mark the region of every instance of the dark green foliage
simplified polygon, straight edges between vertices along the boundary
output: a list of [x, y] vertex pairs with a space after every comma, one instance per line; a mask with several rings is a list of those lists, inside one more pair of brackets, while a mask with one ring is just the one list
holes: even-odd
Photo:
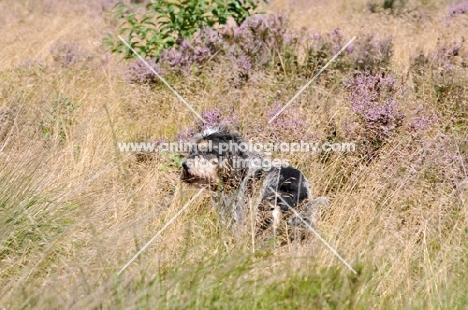
[[[143, 13], [138, 13], [138, 5], [129, 6], [120, 2], [113, 11], [115, 18], [121, 22], [118, 32], [139, 54], [149, 57], [157, 57], [162, 51], [171, 47], [180, 42], [185, 38], [191, 38], [195, 32], [206, 27], [212, 28], [221, 25], [225, 25], [231, 17], [239, 25], [257, 9], [259, 0], [186, 0], [178, 1], [158, 0], [148, 4]], [[136, 56], [114, 35], [110, 34], [102, 41], [115, 53], [124, 54], [124, 58], [132, 58]], [[267, 4], [267, 0], [262, 0]]]

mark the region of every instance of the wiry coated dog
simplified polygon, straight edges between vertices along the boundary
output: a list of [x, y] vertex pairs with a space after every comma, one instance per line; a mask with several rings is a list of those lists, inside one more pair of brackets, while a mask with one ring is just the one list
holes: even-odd
[[[302, 172], [290, 166], [264, 166], [264, 159], [260, 154], [248, 150], [245, 143], [239, 135], [220, 128], [213, 128], [205, 131], [194, 137], [194, 144], [189, 154], [183, 161], [182, 181], [190, 184], [207, 187], [218, 192], [217, 203], [220, 207], [221, 217], [228, 226], [241, 234], [250, 228], [254, 228], [256, 236], [267, 236], [269, 232], [279, 230], [287, 235], [287, 240], [292, 240], [299, 236], [302, 240], [306, 234], [306, 225], [313, 225], [314, 208], [317, 204], [326, 202], [323, 198], [313, 199], [307, 179]], [[249, 225], [249, 219], [255, 219], [255, 227]], [[291, 208], [295, 209], [298, 213], [293, 213]]]

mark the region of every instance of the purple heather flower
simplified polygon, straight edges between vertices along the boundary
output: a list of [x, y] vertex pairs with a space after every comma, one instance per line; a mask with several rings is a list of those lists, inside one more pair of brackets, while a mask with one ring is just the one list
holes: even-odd
[[188, 128], [180, 130], [176, 135], [176, 139], [177, 141], [186, 142], [190, 141], [190, 140], [196, 133], [196, 132], [195, 128], [191, 127], [193, 128]]
[[330, 35], [333, 46], [333, 53], [335, 54], [339, 52], [344, 44], [343, 40], [343, 36], [341, 33], [339, 28], [335, 28], [331, 33], [331, 35]]
[[275, 142], [288, 141], [296, 141], [311, 139], [312, 133], [308, 133], [308, 127], [306, 122], [302, 119], [300, 114], [293, 107], [289, 107], [276, 117], [272, 123], [267, 123], [269, 119], [276, 115], [284, 107], [278, 100], [271, 110], [267, 110], [266, 117], [264, 121], [266, 125], [262, 125], [257, 128], [254, 133], [257, 136], [263, 137], [267, 139], [270, 139]]
[[271, 51], [278, 49], [283, 45], [286, 40], [292, 40], [295, 36], [287, 31], [287, 23], [283, 15], [262, 15], [254, 16], [245, 20], [240, 26], [226, 26], [221, 31], [225, 43], [224, 48], [225, 52], [230, 56], [236, 58], [244, 57], [243, 63], [246, 57], [250, 58], [249, 61], [252, 67], [256, 67], [261, 66], [267, 63], [271, 60]]
[[201, 116], [206, 122], [204, 123], [200, 121], [195, 125], [191, 127], [180, 130], [176, 135], [176, 139], [180, 141], [188, 141], [197, 133], [201, 131], [209, 128], [220, 127], [225, 127], [229, 129], [235, 129], [238, 125], [237, 117], [235, 115], [223, 116], [221, 110], [217, 109], [213, 109], [211, 110], [206, 110], [201, 112]]
[[357, 114], [361, 122], [366, 130], [371, 133], [370, 139], [375, 139], [381, 141], [392, 134], [395, 129], [401, 126], [404, 115], [399, 109], [396, 98], [396, 90], [394, 77], [388, 76], [386, 77], [381, 73], [374, 76], [367, 72], [357, 76], [346, 86], [350, 93], [349, 99], [352, 111]]
[[216, 127], [222, 127], [233, 128], [237, 127], [237, 117], [234, 115], [227, 116], [223, 116], [221, 110], [217, 109], [211, 110], [206, 110], [201, 113], [202, 118], [207, 122], [203, 123], [201, 121], [198, 125], [199, 128], [203, 130], [204, 129]]
[[452, 17], [456, 15], [464, 14], [468, 14], [468, 1], [464, 1], [457, 4], [450, 6], [449, 10], [448, 15]]
[[458, 44], [454, 43], [450, 44], [438, 42], [436, 49], [428, 54], [420, 53], [417, 57], [412, 57], [411, 62], [413, 69], [420, 73], [428, 69], [433, 78], [444, 83], [450, 83], [451, 80], [460, 75], [459, 70], [463, 63], [468, 62], [468, 54], [464, 50], [464, 42]]
[[354, 51], [355, 47], [356, 46], [352, 43], [350, 44], [346, 47], [346, 52], [348, 53], [352, 53]]
[[[134, 83], [145, 84], [155, 84], [160, 82], [159, 78], [155, 75], [153, 71], [148, 68], [145, 63], [138, 59], [130, 63], [127, 69], [126, 76], [128, 80]], [[157, 63], [155, 58], [150, 58], [145, 60], [159, 75], [163, 76], [166, 72], [159, 63]]]
[[207, 110], [202, 112], [201, 114], [202, 118], [206, 121], [202, 126], [207, 128], [209, 127], [213, 127], [218, 126], [220, 122], [221, 112], [219, 109], [215, 109], [211, 110]]
[[427, 130], [428, 127], [431, 122], [430, 118], [422, 116], [417, 118], [411, 122], [410, 126], [418, 131], [423, 131]]
[[353, 46], [348, 46], [347, 52], [349, 53], [349, 57], [355, 65], [357, 69], [366, 70], [378, 69], [383, 66], [388, 65], [393, 54], [393, 40], [391, 36], [389, 36], [381, 40], [377, 39], [374, 34], [369, 34], [367, 35], [361, 36], [354, 42]]

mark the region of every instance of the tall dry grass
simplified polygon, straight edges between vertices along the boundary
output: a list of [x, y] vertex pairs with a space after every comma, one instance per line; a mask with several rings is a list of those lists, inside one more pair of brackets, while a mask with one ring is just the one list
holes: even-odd
[[[217, 213], [209, 193], [205, 193], [179, 218], [119, 277], [115, 273], [197, 192], [179, 182], [179, 169], [175, 160], [163, 154], [138, 155], [118, 152], [117, 141], [155, 141], [161, 137], [174, 137], [180, 128], [192, 124], [195, 119], [165, 86], [148, 87], [128, 84], [124, 75], [126, 65], [118, 56], [107, 55], [100, 42], [104, 34], [116, 25], [93, 0], [76, 3], [43, 0], [21, 3], [14, 1], [1, 1], [0, 82], [0, 308], [5, 309], [40, 308], [365, 308], [392, 309], [398, 308], [463, 309], [467, 307], [468, 254], [468, 148], [467, 127], [450, 126], [450, 108], [438, 106], [437, 95], [430, 91], [418, 95], [409, 90], [400, 103], [405, 111], [419, 100], [435, 119], [428, 130], [417, 135], [402, 131], [388, 141], [377, 160], [367, 164], [358, 158], [334, 154], [327, 158], [308, 154], [291, 155], [288, 159], [308, 176], [315, 195], [331, 197], [331, 205], [323, 209], [316, 229], [359, 273], [355, 276], [318, 240], [276, 248], [267, 246], [254, 251], [249, 240], [236, 240], [219, 225]], [[289, 13], [293, 26], [328, 31], [338, 27], [346, 34], [374, 32], [381, 36], [393, 34], [395, 46], [392, 68], [403, 77], [408, 73], [409, 59], [421, 48], [427, 51], [436, 46], [438, 37], [456, 40], [462, 36], [463, 23], [442, 24], [447, 3], [424, 1], [420, 15], [371, 14], [366, 9], [366, 1], [273, 1], [268, 10]], [[233, 107], [241, 118], [241, 126], [247, 126], [278, 99], [286, 102], [306, 82], [293, 76], [281, 83], [269, 74], [260, 75], [257, 83], [233, 89], [220, 68], [211, 75], [171, 81], [177, 90], [197, 111], [218, 107]], [[321, 136], [328, 136], [331, 123], [341, 124], [351, 112], [344, 91], [338, 84], [330, 90], [321, 85], [313, 85], [295, 103], [309, 124], [309, 130]], [[62, 54], [57, 55], [57, 43], [73, 48], [74, 62], [67, 64]]]

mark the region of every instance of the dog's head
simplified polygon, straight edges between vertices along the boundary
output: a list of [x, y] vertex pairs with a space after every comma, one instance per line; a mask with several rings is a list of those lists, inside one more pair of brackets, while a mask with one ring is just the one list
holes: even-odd
[[231, 187], [237, 187], [239, 183], [245, 175], [248, 168], [247, 163], [249, 156], [246, 150], [246, 144], [238, 134], [229, 132], [223, 128], [208, 129], [194, 137], [194, 143], [189, 154], [184, 160], [182, 164], [183, 169], [181, 178], [183, 182], [200, 186], [207, 186], [214, 190], [218, 189], [220, 185], [224, 188]]

